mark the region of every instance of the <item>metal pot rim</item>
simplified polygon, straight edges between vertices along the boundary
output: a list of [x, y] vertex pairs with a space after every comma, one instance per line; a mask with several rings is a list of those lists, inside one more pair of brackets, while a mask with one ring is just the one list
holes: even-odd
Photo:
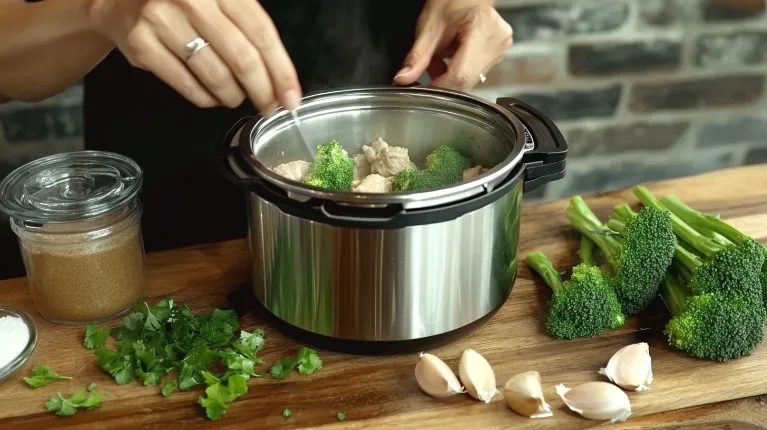
[[238, 146], [245, 160], [260, 178], [285, 190], [290, 198], [299, 201], [307, 201], [314, 198], [333, 201], [339, 204], [360, 207], [382, 207], [393, 204], [400, 204], [407, 209], [412, 209], [437, 206], [474, 197], [491, 192], [495, 186], [503, 181], [520, 162], [525, 151], [532, 149], [534, 143], [526, 141], [530, 135], [525, 126], [515, 115], [498, 105], [464, 92], [426, 87], [363, 87], [329, 91], [306, 96], [297, 110], [300, 114], [301, 109], [308, 109], [329, 99], [349, 97], [374, 97], [381, 94], [400, 94], [404, 96], [415, 96], [440, 100], [446, 102], [472, 105], [500, 116], [515, 134], [509, 138], [514, 140], [512, 150], [504, 160], [488, 171], [468, 181], [462, 181], [452, 185], [423, 191], [407, 192], [394, 192], [382, 194], [360, 193], [349, 191], [331, 191], [288, 179], [272, 171], [255, 156], [253, 144], [268, 126], [277, 122], [286, 120], [290, 116], [290, 112], [280, 107], [272, 116], [255, 118], [246, 123], [239, 134]]

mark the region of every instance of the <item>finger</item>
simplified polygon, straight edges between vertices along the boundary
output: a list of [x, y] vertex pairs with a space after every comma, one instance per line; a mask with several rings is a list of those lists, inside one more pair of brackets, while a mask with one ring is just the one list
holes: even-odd
[[181, 10], [169, 4], [157, 3], [158, 6], [151, 8], [147, 7], [145, 17], [160, 41], [179, 58], [186, 60], [186, 65], [221, 103], [231, 108], [239, 106], [244, 99], [245, 95], [230, 70], [211, 45], [203, 48], [188, 60], [186, 45], [198, 36], [198, 32], [193, 28]]
[[216, 50], [245, 90], [249, 98], [260, 112], [276, 102], [275, 93], [268, 72], [260, 54], [240, 30], [222, 11], [215, 2], [188, 1], [183, 4], [191, 23], [203, 37], [210, 42], [211, 46], [215, 46]]
[[439, 45], [442, 33], [441, 26], [427, 24], [417, 37], [413, 47], [407, 55], [402, 69], [398, 72], [394, 78], [395, 83], [401, 85], [407, 85], [416, 81], [423, 73], [429, 65], [433, 56]]
[[433, 58], [430, 63], [426, 70], [431, 80], [433, 80], [447, 72], [448, 67], [444, 59], [440, 58]]
[[271, 19], [258, 2], [246, 2], [246, 8], [241, 0], [220, 0], [221, 9], [245, 35], [252, 45], [259, 51], [271, 80], [277, 100], [288, 109], [295, 109], [299, 105], [302, 93], [300, 84], [295, 67]]
[[126, 51], [130, 52], [131, 58], [145, 69], [150, 70], [159, 78], [181, 95], [199, 107], [212, 107], [219, 104], [215, 98], [207, 91], [181, 61], [160, 42], [147, 24], [139, 22], [128, 37]]
[[486, 52], [486, 48], [482, 46], [483, 39], [477, 35], [473, 35], [462, 39], [459, 47], [447, 68], [446, 72], [432, 80], [432, 85], [434, 86], [464, 91], [472, 88], [477, 85], [480, 79], [480, 74], [490, 68], [495, 60], [494, 58], [489, 58]]

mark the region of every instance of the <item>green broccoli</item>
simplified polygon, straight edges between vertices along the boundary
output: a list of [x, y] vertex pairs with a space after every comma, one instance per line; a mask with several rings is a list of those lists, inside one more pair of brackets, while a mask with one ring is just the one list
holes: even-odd
[[[726, 247], [734, 245], [745, 246], [752, 249], [756, 245], [756, 241], [716, 216], [708, 215], [702, 213], [688, 206], [677, 197], [673, 195], [666, 195], [661, 201], [669, 210], [690, 226], [719, 245]], [[761, 268], [760, 281], [765, 306], [767, 309], [767, 248], [759, 244], [761, 251], [764, 255], [764, 261]]]
[[304, 183], [321, 188], [336, 190], [347, 191], [351, 189], [354, 173], [354, 163], [352, 159], [337, 141], [333, 140], [327, 144], [318, 145], [314, 163], [303, 179]]
[[[690, 286], [694, 295], [710, 293], [745, 294], [744, 298], [756, 300], [764, 306], [761, 279], [764, 256], [762, 245], [749, 237], [738, 246], [724, 246], [701, 234], [672, 212], [671, 215], [674, 232], [679, 239], [690, 247], [693, 252], [682, 246], [676, 246], [674, 258], [683, 269], [692, 274]], [[633, 189], [644, 205], [666, 210], [665, 206], [656, 199], [648, 189], [639, 186]], [[698, 257], [695, 253], [701, 254], [703, 258]]]
[[392, 178], [392, 191], [412, 191], [439, 187], [440, 185], [436, 179], [429, 171], [410, 169], [405, 169]]
[[724, 295], [713, 293], [692, 296], [679, 275], [670, 270], [665, 277], [660, 293], [672, 316], [664, 331], [670, 345], [695, 357], [719, 361], [734, 359], [749, 355], [763, 340], [763, 322], [766, 314], [762, 307], [755, 307], [742, 297], [737, 295]]
[[463, 172], [472, 167], [472, 162], [469, 158], [465, 157], [457, 150], [447, 145], [441, 145], [426, 157], [426, 168], [436, 179], [442, 185], [449, 185], [463, 180]]
[[645, 309], [656, 297], [665, 272], [671, 264], [676, 243], [668, 213], [652, 208], [643, 208], [637, 217], [626, 221], [625, 231], [620, 238], [613, 237], [580, 196], [574, 196], [571, 200], [566, 212], [567, 217], [574, 228], [598, 246], [614, 273], [611, 280], [624, 313], [628, 316], [634, 315]]
[[553, 292], [545, 318], [545, 330], [553, 337], [559, 339], [586, 338], [594, 337], [623, 325], [626, 320], [614, 291], [605, 277], [598, 267], [582, 263], [574, 267], [570, 280], [562, 282], [559, 274], [547, 256], [542, 251], [536, 251], [527, 255], [526, 262], [532, 269], [540, 275]]
[[582, 236], [579, 248], [577, 252], [578, 257], [581, 263], [586, 265], [593, 266], [597, 266], [597, 256], [598, 250], [593, 242], [585, 236]]

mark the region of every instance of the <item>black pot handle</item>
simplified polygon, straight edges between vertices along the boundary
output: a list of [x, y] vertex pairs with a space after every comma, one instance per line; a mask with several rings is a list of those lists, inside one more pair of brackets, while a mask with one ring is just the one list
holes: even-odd
[[243, 117], [234, 124], [230, 128], [222, 139], [217, 139], [214, 145], [214, 150], [216, 167], [224, 177], [232, 183], [239, 186], [248, 186], [255, 183], [261, 183], [261, 180], [253, 172], [251, 168], [243, 159], [239, 145], [241, 139], [234, 139], [238, 132], [242, 129], [245, 124], [254, 119], [254, 117]]
[[394, 204], [379, 208], [374, 209], [357, 207], [349, 205], [344, 205], [331, 201], [326, 200], [322, 202], [319, 208], [322, 214], [326, 217], [334, 220], [352, 223], [358, 222], [363, 225], [369, 225], [371, 221], [376, 222], [388, 222], [405, 211], [401, 204]]
[[523, 123], [530, 135], [526, 139], [532, 139], [533, 149], [526, 151], [521, 162], [525, 164], [524, 192], [529, 192], [546, 183], [561, 179], [565, 176], [566, 166], [566, 159], [568, 148], [565, 138], [555, 124], [548, 118], [536, 109], [520, 100], [510, 97], [504, 97], [496, 100], [497, 104], [510, 112]]

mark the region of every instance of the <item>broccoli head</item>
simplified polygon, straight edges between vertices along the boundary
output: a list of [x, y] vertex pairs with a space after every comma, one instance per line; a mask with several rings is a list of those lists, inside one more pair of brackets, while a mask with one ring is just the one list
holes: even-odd
[[429, 171], [412, 169], [406, 169], [395, 175], [392, 179], [392, 191], [412, 191], [433, 188], [440, 186], [440, 184], [436, 179]]
[[545, 318], [545, 329], [553, 337], [560, 339], [585, 338], [594, 337], [623, 325], [625, 320], [619, 301], [609, 283], [598, 267], [585, 264], [574, 266], [570, 280], [562, 282], [559, 274], [547, 256], [542, 251], [536, 251], [527, 255], [526, 262], [532, 269], [540, 275], [553, 292]]
[[725, 295], [710, 293], [692, 296], [682, 279], [670, 271], [666, 276], [660, 292], [672, 315], [672, 319], [667, 324], [664, 331], [670, 345], [695, 357], [719, 361], [734, 359], [749, 355], [763, 340], [763, 322], [766, 314], [762, 307], [754, 306], [746, 298], [736, 295]]
[[[763, 304], [762, 268], [764, 264], [764, 254], [762, 246], [750, 237], [742, 238], [739, 245], [726, 246], [703, 235], [675, 214], [670, 211], [674, 233], [691, 251], [682, 246], [677, 246], [674, 256], [676, 264], [692, 275], [690, 279], [690, 284], [693, 294], [713, 293], [732, 294], [742, 294], [744, 299], [757, 300]], [[645, 205], [662, 209], [667, 209], [650, 191], [643, 187], [639, 186], [634, 189], [635, 193]], [[703, 258], [698, 257], [695, 253], [701, 254]]]
[[628, 316], [636, 314], [645, 309], [657, 295], [660, 284], [666, 271], [672, 263], [676, 242], [668, 212], [650, 208], [643, 208], [636, 216], [626, 220], [620, 239], [605, 233], [609, 231], [599, 221], [585, 202], [580, 196], [573, 196], [566, 213], [571, 225], [583, 235], [595, 243], [602, 252], [614, 272], [611, 281], [624, 312]]
[[746, 246], [749, 250], [753, 250], [754, 246], [758, 246], [764, 256], [760, 277], [760, 283], [765, 307], [767, 310], [767, 248], [762, 245], [757, 243], [754, 239], [748, 236], [716, 216], [708, 215], [694, 209], [687, 205], [674, 195], [668, 195], [662, 199], [662, 204], [691, 227], [720, 245], [727, 247], [733, 245], [737, 245]]
[[472, 167], [472, 162], [469, 158], [465, 157], [457, 150], [447, 145], [441, 145], [426, 157], [426, 169], [439, 181], [440, 185], [448, 185], [463, 180], [463, 171]]
[[337, 141], [333, 140], [327, 144], [318, 145], [314, 163], [303, 179], [304, 183], [321, 188], [336, 190], [346, 191], [350, 190], [354, 175], [354, 164], [353, 160], [341, 146]]

